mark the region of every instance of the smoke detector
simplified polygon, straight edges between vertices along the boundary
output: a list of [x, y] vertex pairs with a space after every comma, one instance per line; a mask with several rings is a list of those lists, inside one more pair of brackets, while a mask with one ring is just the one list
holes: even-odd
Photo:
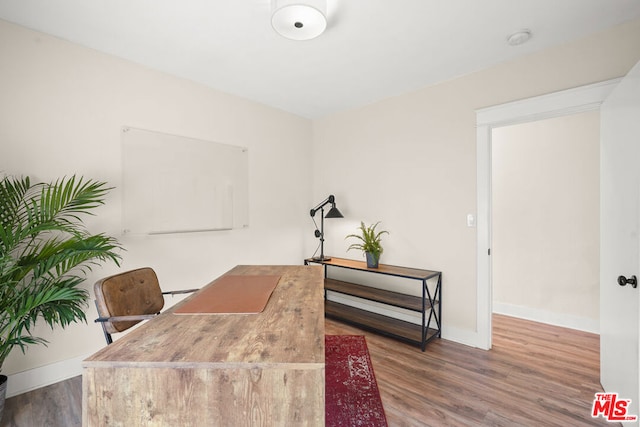
[[516, 32], [512, 34], [507, 37], [507, 41], [509, 45], [514, 46], [520, 45], [525, 43], [530, 40], [532, 36], [532, 32], [528, 29], [524, 29]]

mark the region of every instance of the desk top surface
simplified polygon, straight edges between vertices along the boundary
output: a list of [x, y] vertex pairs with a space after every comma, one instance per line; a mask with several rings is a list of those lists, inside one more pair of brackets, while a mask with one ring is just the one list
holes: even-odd
[[236, 266], [225, 275], [277, 275], [282, 276], [262, 313], [253, 314], [176, 315], [172, 312], [191, 299], [198, 298], [198, 292], [180, 302], [152, 320], [148, 321], [85, 360], [82, 366], [89, 367], [108, 365], [115, 366], [122, 365], [129, 366], [140, 364], [145, 366], [172, 367], [201, 365], [227, 367], [247, 365], [294, 364], [324, 363], [324, 326], [323, 273], [321, 267], [297, 266]]

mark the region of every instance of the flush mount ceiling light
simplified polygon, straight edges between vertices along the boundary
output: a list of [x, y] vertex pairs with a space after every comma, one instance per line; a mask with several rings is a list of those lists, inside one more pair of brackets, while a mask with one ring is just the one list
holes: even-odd
[[326, 15], [326, 0], [272, 0], [272, 26], [278, 33], [287, 38], [295, 40], [308, 40], [316, 37], [323, 33], [327, 26]]
[[531, 39], [532, 35], [531, 31], [527, 29], [521, 30], [512, 34], [507, 37], [507, 41], [509, 45], [514, 46], [520, 45], [526, 42]]

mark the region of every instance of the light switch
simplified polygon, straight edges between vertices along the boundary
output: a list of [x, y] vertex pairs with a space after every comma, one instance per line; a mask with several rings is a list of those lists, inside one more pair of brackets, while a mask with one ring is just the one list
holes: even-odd
[[472, 214], [467, 214], [467, 226], [470, 227], [475, 227], [476, 225], [476, 219], [474, 215]]

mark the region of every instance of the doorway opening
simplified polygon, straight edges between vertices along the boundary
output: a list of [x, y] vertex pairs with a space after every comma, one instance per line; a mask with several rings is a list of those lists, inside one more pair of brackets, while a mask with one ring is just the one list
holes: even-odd
[[599, 325], [599, 134], [600, 116], [597, 110], [584, 112], [492, 129], [491, 151], [492, 203], [492, 295], [493, 313], [594, 333], [598, 333]]
[[491, 349], [492, 338], [491, 334], [492, 324], [491, 318], [493, 311], [492, 275], [491, 251], [492, 247], [492, 199], [491, 195], [492, 183], [492, 138], [494, 129], [510, 125], [525, 123], [590, 111], [598, 110], [604, 100], [620, 80], [616, 79], [599, 83], [483, 109], [477, 111], [477, 256], [477, 316], [476, 320], [477, 334], [477, 348]]

